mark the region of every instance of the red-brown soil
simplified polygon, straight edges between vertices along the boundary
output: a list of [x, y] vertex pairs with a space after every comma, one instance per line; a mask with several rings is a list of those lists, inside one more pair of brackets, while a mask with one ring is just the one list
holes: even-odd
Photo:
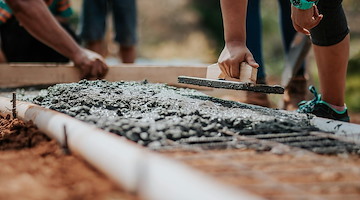
[[280, 155], [269, 152], [258, 152], [253, 150], [231, 149], [233, 150], [189, 151], [182, 151], [178, 150], [170, 151], [161, 151], [161, 153], [170, 157], [178, 160], [196, 169], [214, 177], [218, 181], [243, 189], [267, 199], [281, 199], [285, 200], [302, 199], [356, 200], [360, 199], [360, 158], [355, 155], [348, 155], [326, 156], [302, 151], [282, 154]]
[[360, 124], [360, 113], [349, 113], [350, 117], [351, 123]]
[[54, 199], [58, 200], [83, 199], [135, 199], [133, 196], [125, 192], [104, 176], [81, 159], [73, 155], [65, 155], [62, 148], [58, 145], [56, 141], [50, 139], [42, 133], [31, 123], [25, 123], [17, 119], [12, 120], [9, 115], [7, 119], [0, 116], [0, 161], [1, 165], [0, 170], [0, 199], [25, 199], [30, 200], [37, 199]]

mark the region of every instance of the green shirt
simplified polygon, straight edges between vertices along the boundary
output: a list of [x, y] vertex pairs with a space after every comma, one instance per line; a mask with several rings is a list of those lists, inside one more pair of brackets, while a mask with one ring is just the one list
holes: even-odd
[[[73, 13], [73, 11], [70, 5], [70, 0], [44, 0], [52, 14], [55, 16], [66, 18], [70, 17]], [[6, 23], [7, 20], [11, 18], [13, 14], [12, 11], [4, 1], [0, 0], [0, 25]]]

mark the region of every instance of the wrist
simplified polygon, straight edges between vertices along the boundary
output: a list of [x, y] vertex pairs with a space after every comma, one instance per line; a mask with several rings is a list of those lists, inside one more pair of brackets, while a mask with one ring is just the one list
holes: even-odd
[[70, 61], [71, 60], [73, 61], [75, 65], [80, 65], [84, 62], [84, 58], [86, 58], [86, 55], [83, 49], [81, 48], [80, 48], [72, 54], [74, 55], [70, 57]]
[[242, 40], [228, 40], [230, 41], [225, 41], [225, 45], [230, 46], [246, 46], [246, 42]]
[[316, 5], [319, 0], [290, 0], [291, 4], [296, 8], [300, 9], [301, 10], [306, 10], [310, 9], [315, 5]]

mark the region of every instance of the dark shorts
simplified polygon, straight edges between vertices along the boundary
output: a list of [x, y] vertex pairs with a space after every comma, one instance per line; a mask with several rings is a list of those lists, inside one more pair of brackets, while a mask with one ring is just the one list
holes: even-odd
[[[65, 57], [46, 45], [36, 39], [27, 32], [19, 23], [15, 18], [11, 18], [4, 24], [0, 25], [1, 43], [1, 47], [8, 62], [49, 62], [64, 63], [69, 62], [69, 59]], [[67, 24], [62, 24], [62, 27], [78, 42], [77, 38], [74, 33]]]
[[136, 44], [137, 40], [136, 25], [137, 27], [136, 0], [84, 0], [83, 5], [81, 18], [80, 33], [81, 38], [85, 41], [93, 41], [102, 40], [104, 37], [106, 26], [107, 16], [110, 11], [113, 15], [114, 27], [116, 33], [115, 36], [115, 41], [119, 42], [122, 46], [132, 46]]
[[342, 5], [342, 0], [319, 0], [318, 7], [320, 14], [323, 14], [323, 18], [319, 25], [314, 28], [310, 30], [313, 44], [320, 46], [329, 46], [334, 45], [340, 42], [348, 35], [349, 31], [345, 14]]

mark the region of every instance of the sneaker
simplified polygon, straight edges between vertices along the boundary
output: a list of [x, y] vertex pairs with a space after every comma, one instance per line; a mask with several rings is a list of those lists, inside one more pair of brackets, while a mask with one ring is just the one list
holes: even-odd
[[346, 108], [342, 111], [338, 111], [332, 108], [331, 105], [326, 102], [321, 100], [321, 94], [318, 94], [314, 86], [310, 86], [309, 88], [310, 92], [314, 94], [315, 98], [309, 101], [303, 101], [299, 103], [299, 107], [297, 111], [297, 112], [302, 113], [310, 113], [320, 117], [337, 120], [347, 122], [351, 121], [348, 115], [347, 108]]
[[299, 102], [300, 102], [305, 99], [306, 93], [306, 89], [307, 81], [305, 77], [304, 76], [300, 76], [298, 77], [294, 77], [285, 88], [285, 91], [283, 96], [283, 100], [282, 109], [292, 111], [297, 110]]

